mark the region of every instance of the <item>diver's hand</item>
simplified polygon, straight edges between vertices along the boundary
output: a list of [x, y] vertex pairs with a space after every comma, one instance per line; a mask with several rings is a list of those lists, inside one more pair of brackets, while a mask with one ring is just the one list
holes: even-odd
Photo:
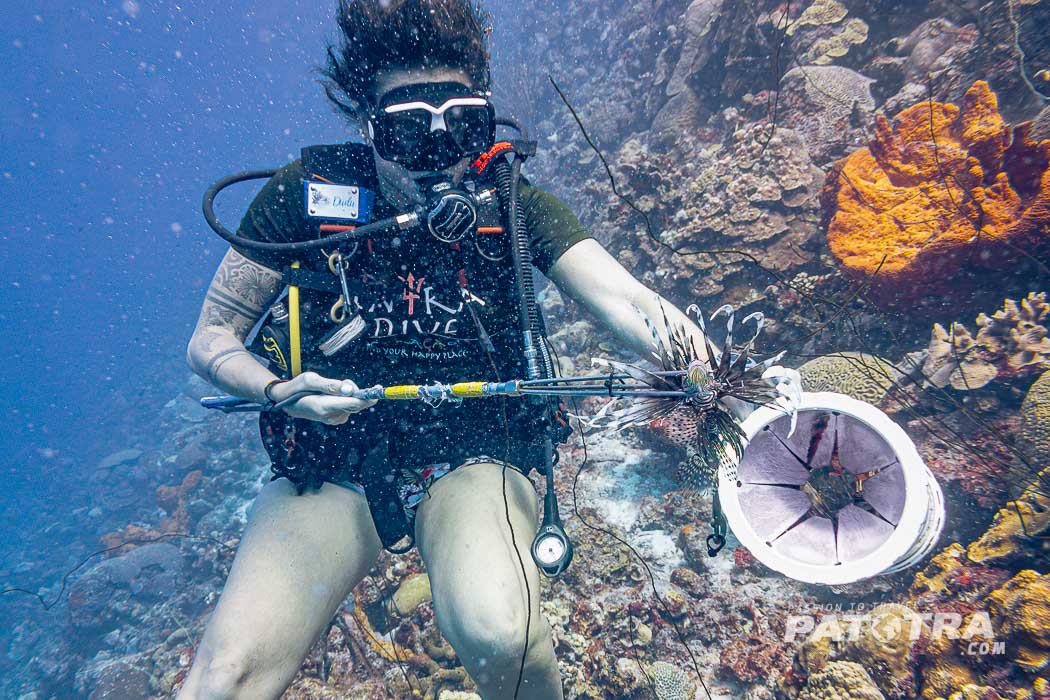
[[278, 403], [300, 392], [319, 392], [318, 395], [304, 397], [283, 409], [285, 413], [293, 417], [319, 422], [329, 425], [340, 425], [346, 423], [352, 415], [373, 406], [377, 401], [366, 401], [354, 398], [349, 395], [358, 390], [358, 386], [351, 380], [330, 379], [313, 372], [306, 372], [289, 381], [275, 385], [270, 391], [271, 398]]

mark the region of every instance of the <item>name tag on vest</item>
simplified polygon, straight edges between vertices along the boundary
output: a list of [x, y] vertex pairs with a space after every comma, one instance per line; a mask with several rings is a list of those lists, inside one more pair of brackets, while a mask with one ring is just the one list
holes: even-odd
[[322, 183], [307, 180], [305, 187], [306, 215], [311, 218], [359, 222], [366, 221], [370, 214], [372, 193], [356, 186]]

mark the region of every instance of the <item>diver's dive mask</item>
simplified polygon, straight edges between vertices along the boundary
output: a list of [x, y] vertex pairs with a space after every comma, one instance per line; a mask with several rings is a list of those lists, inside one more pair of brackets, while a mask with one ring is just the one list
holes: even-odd
[[488, 150], [495, 141], [495, 111], [487, 96], [458, 82], [413, 84], [398, 87], [383, 95], [376, 109], [368, 115], [369, 136], [379, 156], [402, 165], [412, 171], [441, 171], [468, 157], [474, 157]]

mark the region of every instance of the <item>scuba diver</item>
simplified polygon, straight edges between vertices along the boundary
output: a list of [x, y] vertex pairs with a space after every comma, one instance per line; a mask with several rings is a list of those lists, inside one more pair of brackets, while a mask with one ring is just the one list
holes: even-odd
[[552, 700], [563, 696], [550, 628], [539, 610], [539, 574], [544, 561], [530, 545], [540, 519], [537, 491], [527, 476], [533, 468], [547, 474], [568, 431], [562, 407], [548, 399], [383, 402], [362, 398], [362, 387], [403, 382], [551, 376], [556, 367], [535, 308], [532, 265], [638, 354], [649, 357], [655, 332], [638, 313], [684, 327], [702, 349], [702, 331], [684, 313], [639, 282], [588, 233], [562, 201], [520, 177], [520, 165], [534, 146], [525, 138], [498, 142], [496, 132], [514, 123], [497, 118], [491, 101], [486, 18], [472, 0], [339, 0], [340, 45], [329, 47], [325, 72], [327, 98], [363, 130], [364, 142], [304, 148], [301, 158], [273, 172], [233, 234], [208, 220], [231, 244], [210, 285], [187, 353], [190, 367], [217, 388], [263, 407], [259, 426], [275, 475], [254, 501], [236, 558], [178, 698], [277, 698], [289, 686], [308, 652], [384, 547], [397, 552], [416, 544], [430, 578], [436, 622], [485, 699]]

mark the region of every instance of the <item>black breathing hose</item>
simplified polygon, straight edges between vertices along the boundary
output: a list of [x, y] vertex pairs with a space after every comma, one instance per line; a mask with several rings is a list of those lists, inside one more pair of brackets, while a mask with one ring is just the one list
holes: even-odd
[[518, 200], [518, 182], [520, 174], [520, 160], [515, 158], [513, 165], [502, 158], [494, 165], [496, 181], [511, 236], [511, 253], [516, 285], [520, 293], [520, 304], [519, 311], [528, 379], [550, 378], [550, 368], [541, 351], [535, 292], [531, 268], [532, 258], [525, 229], [525, 215]]
[[223, 189], [237, 183], [252, 180], [272, 178], [278, 171], [274, 169], [239, 172], [226, 177], [213, 184], [205, 193], [202, 208], [205, 220], [215, 233], [233, 246], [254, 250], [273, 252], [295, 252], [319, 249], [360, 237], [379, 234], [392, 230], [399, 230], [409, 226], [412, 215], [405, 215], [394, 217], [363, 225], [351, 230], [312, 240], [286, 243], [276, 243], [257, 241], [240, 236], [224, 227], [218, 220], [214, 208], [215, 198]]

